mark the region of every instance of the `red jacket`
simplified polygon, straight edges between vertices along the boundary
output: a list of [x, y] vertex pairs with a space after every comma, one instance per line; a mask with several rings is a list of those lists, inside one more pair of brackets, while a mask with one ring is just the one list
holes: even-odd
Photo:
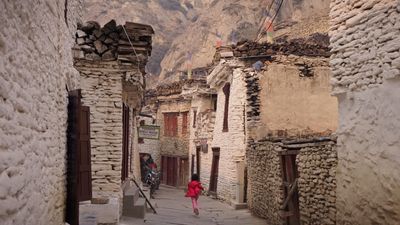
[[198, 181], [191, 181], [188, 185], [188, 189], [185, 195], [185, 197], [198, 197], [200, 194], [202, 189], [203, 190], [205, 189], [202, 187], [200, 182]]

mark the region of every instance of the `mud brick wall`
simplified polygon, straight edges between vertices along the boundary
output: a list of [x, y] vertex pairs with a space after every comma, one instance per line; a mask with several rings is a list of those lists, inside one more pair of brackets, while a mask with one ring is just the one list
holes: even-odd
[[330, 31], [332, 52], [331, 58], [333, 92], [339, 99], [338, 159], [337, 190], [337, 224], [397, 224], [400, 219], [400, 178], [397, 171], [400, 166], [399, 150], [400, 146], [399, 134], [400, 126], [399, 104], [400, 86], [400, 1], [381, 0], [351, 1], [342, 1], [336, 0], [331, 2], [331, 27]]
[[325, 225], [336, 224], [336, 178], [337, 158], [336, 143], [332, 141], [331, 142], [315, 143], [315, 146], [305, 147], [301, 149], [296, 159], [297, 163], [299, 176], [298, 185], [299, 194], [300, 214], [301, 223], [305, 225]]
[[5, 225], [38, 224], [64, 224], [66, 193], [66, 143], [68, 93], [65, 86], [71, 90], [79, 88], [79, 74], [73, 67], [72, 54], [73, 38], [77, 22], [82, 15], [81, 11], [83, 4], [81, 0], [69, 0], [67, 7], [54, 1], [37, 0], [34, 4], [20, 1], [0, 1], [0, 18], [2, 25], [0, 32], [0, 203], [0, 224]]
[[[139, 153], [150, 153], [155, 163], [157, 164], [159, 170], [161, 165], [160, 145], [160, 140], [147, 139], [143, 139], [143, 142], [138, 144], [139, 149]], [[143, 120], [145, 125], [159, 125], [158, 121], [157, 123], [156, 121], [155, 124], [153, 124], [153, 118], [147, 117], [140, 117], [139, 122], [139, 123]]]
[[267, 220], [267, 224], [276, 225], [282, 224], [282, 220], [280, 216], [280, 208], [283, 203], [283, 195], [281, 171], [279, 153], [282, 150], [279, 144], [266, 141], [258, 141], [250, 140], [246, 154], [247, 162], [247, 174], [248, 178], [247, 199], [248, 206], [252, 213]]

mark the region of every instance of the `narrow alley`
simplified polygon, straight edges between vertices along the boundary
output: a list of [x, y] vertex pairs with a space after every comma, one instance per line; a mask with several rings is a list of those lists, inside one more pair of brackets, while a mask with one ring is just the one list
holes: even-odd
[[252, 216], [250, 212], [246, 209], [238, 210], [234, 210], [228, 205], [219, 201], [206, 196], [200, 196], [199, 202], [200, 214], [197, 216], [193, 214], [190, 198], [184, 198], [184, 190], [163, 186], [162, 186], [158, 192], [154, 200], [151, 201], [155, 203], [155, 208], [158, 214], [153, 214], [151, 210], [149, 210], [144, 220], [135, 218], [123, 217], [119, 225], [266, 225], [265, 220]]
[[61, 0], [0, 0], [0, 225], [381, 225], [399, 225], [400, 215], [400, 0]]

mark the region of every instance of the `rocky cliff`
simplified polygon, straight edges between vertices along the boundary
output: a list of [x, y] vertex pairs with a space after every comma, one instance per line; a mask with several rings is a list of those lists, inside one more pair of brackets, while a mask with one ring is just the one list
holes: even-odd
[[[187, 70], [188, 63], [193, 68], [205, 66], [210, 63], [215, 52], [215, 46], [218, 41], [227, 44], [245, 39], [256, 39], [261, 30], [264, 19], [268, 14], [272, 18], [280, 5], [281, 0], [138, 0], [134, 1], [128, 0], [86, 0], [86, 7], [85, 20], [95, 20], [103, 24], [112, 19], [116, 19], [118, 24], [127, 21], [132, 21], [152, 25], [156, 33], [154, 40], [152, 56], [146, 70], [151, 74], [148, 80], [163, 79], [177, 80], [179, 72]], [[274, 36], [285, 36], [293, 38], [316, 32], [327, 32], [328, 26], [328, 16], [330, 0], [284, 0], [274, 24], [275, 30]], [[259, 40], [264, 41], [265, 37]]]

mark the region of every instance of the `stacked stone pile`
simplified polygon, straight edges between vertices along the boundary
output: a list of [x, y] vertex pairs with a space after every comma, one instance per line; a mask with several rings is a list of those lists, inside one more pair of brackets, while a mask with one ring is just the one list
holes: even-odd
[[[385, 79], [392, 79], [400, 76], [400, 7], [398, 1], [353, 1], [349, 2], [337, 1], [333, 1], [331, 10], [332, 26], [330, 34], [331, 38], [332, 58], [331, 62], [332, 68], [332, 77], [331, 82], [334, 88], [333, 93], [338, 94], [343, 93], [348, 91], [363, 90], [381, 85]], [[344, 9], [352, 11], [344, 16]]]
[[[126, 22], [124, 26], [126, 30], [124, 30], [122, 25], [117, 25], [115, 21], [113, 19], [102, 27], [97, 22], [91, 21], [78, 25], [78, 30], [76, 33], [76, 45], [74, 49], [77, 51], [74, 58], [78, 58], [90, 60], [96, 60], [111, 61], [116, 60], [132, 62], [140, 62], [142, 67], [146, 64], [148, 58], [151, 54], [152, 46], [152, 36], [154, 32], [151, 26], [129, 22]], [[132, 43], [133, 47], [130, 45], [129, 38]]]
[[272, 44], [268, 43], [259, 43], [251, 41], [244, 41], [240, 42], [236, 45], [225, 46], [218, 48], [215, 57], [217, 61], [222, 57], [230, 56], [226, 54], [230, 52], [234, 53], [231, 56], [238, 57], [265, 56], [278, 55], [276, 54], [291, 55], [303, 56], [316, 57], [329, 57], [330, 55], [329, 40], [327, 35], [319, 34], [315, 34], [307, 38], [302, 38], [289, 40], [283, 39], [278, 40], [277, 42]]
[[260, 98], [259, 94], [261, 89], [260, 89], [258, 73], [254, 72], [247, 72], [245, 76], [246, 85], [247, 91], [246, 89], [247, 99], [247, 107], [248, 105], [247, 114], [247, 119], [250, 123], [250, 121], [256, 122], [259, 121], [260, 113]]
[[324, 142], [319, 146], [302, 148], [297, 158], [298, 170], [300, 175], [298, 184], [299, 194], [299, 200], [302, 224], [335, 224], [336, 219], [336, 173], [337, 161], [336, 144], [333, 142]]

